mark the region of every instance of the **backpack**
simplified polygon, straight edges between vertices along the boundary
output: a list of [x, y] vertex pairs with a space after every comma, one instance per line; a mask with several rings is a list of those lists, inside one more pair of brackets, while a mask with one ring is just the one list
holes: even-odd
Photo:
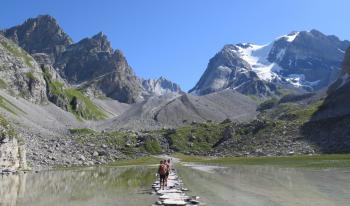
[[162, 163], [159, 167], [159, 169], [158, 173], [161, 175], [165, 175], [167, 173], [168, 169], [167, 165], [163, 164]]

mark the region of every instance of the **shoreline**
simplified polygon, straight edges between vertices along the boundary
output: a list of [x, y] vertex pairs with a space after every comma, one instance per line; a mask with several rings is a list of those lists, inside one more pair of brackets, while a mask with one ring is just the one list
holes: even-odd
[[350, 168], [350, 154], [326, 154], [304, 155], [282, 156], [262, 156], [258, 157], [254, 156], [246, 157], [221, 157], [203, 156], [187, 155], [176, 153], [172, 155], [165, 154], [145, 156], [133, 159], [114, 161], [106, 164], [86, 165], [77, 165], [67, 166], [55, 165], [38, 169], [23, 169], [1, 168], [0, 171], [0, 175], [14, 174], [24, 172], [35, 172], [59, 170], [68, 170], [93, 167], [121, 167], [144, 166], [157, 166], [160, 159], [167, 159], [172, 158], [175, 164], [180, 162], [186, 164], [190, 163], [199, 164], [197, 163], [212, 165], [245, 165], [290, 167], [305, 168], [316, 169], [339, 168]]

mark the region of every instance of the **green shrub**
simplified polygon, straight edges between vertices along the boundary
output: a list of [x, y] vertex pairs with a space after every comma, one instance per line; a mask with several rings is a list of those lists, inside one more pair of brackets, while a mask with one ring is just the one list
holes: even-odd
[[26, 75], [27, 78], [33, 81], [37, 79], [36, 78], [33, 73], [34, 72], [27, 72]]
[[1, 115], [0, 116], [0, 126], [4, 129], [1, 129], [0, 134], [0, 141], [2, 137], [3, 138], [7, 137], [11, 138], [15, 138], [21, 143], [24, 141], [20, 137], [15, 130], [5, 118]]
[[162, 149], [158, 140], [156, 139], [150, 138], [145, 141], [145, 150], [150, 153], [153, 154], [158, 154], [162, 152]]
[[272, 98], [263, 102], [258, 106], [257, 111], [262, 111], [273, 108], [278, 102], [279, 101], [275, 98]]
[[212, 148], [222, 137], [224, 129], [228, 124], [208, 123], [198, 123], [189, 126], [185, 126], [180, 128], [178, 128], [174, 131], [170, 131], [166, 135], [169, 141], [170, 147], [172, 149], [179, 152], [185, 152], [192, 151], [203, 152], [211, 150]]
[[89, 134], [93, 134], [97, 131], [95, 131], [89, 128], [71, 128], [73, 129], [69, 129], [70, 133], [74, 135], [80, 135]]

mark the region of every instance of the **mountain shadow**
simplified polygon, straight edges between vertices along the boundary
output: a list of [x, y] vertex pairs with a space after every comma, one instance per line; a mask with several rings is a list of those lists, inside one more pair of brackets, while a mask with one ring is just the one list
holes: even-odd
[[350, 153], [350, 88], [350, 48], [348, 48], [344, 59], [342, 72], [339, 78], [329, 87], [327, 96], [322, 104], [307, 123], [304, 124], [301, 131], [305, 138], [318, 146], [323, 153]]

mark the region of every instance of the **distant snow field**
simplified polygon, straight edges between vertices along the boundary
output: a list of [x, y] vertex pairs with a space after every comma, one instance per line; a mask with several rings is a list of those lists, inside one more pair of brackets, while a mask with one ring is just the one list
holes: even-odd
[[276, 78], [279, 78], [278, 72], [282, 70], [282, 69], [278, 64], [274, 63], [268, 61], [268, 55], [271, 49], [272, 45], [273, 44], [263, 45], [247, 44], [243, 44], [243, 46], [238, 46], [240, 57], [251, 65], [253, 71], [256, 72], [259, 78], [266, 81], [271, 81]]

